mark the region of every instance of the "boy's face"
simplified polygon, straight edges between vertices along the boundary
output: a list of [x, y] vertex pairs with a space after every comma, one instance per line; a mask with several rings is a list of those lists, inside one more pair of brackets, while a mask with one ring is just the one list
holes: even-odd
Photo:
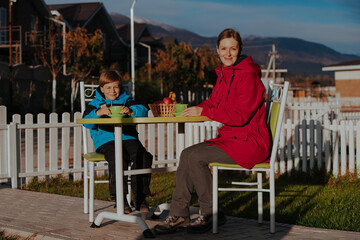
[[113, 83], [108, 83], [106, 84], [102, 87], [100, 87], [101, 91], [105, 96], [105, 98], [110, 100], [114, 100], [119, 96], [120, 92], [120, 86], [119, 82], [111, 82]]

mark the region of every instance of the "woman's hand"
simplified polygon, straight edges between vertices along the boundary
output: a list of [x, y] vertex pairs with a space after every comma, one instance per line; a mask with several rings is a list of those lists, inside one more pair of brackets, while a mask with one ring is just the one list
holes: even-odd
[[194, 106], [195, 107], [190, 107], [182, 111], [182, 115], [185, 116], [200, 116], [203, 109], [202, 107]]
[[122, 108], [120, 112], [122, 114], [132, 115], [134, 112], [129, 108], [125, 106], [122, 106]]
[[111, 114], [111, 112], [109, 108], [105, 105], [105, 104], [101, 106], [99, 110], [96, 111], [96, 114], [99, 116], [107, 115]]

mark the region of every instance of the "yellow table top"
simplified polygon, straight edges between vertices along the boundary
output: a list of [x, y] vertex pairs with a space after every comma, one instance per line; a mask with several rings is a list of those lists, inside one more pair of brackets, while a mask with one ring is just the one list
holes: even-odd
[[189, 117], [146, 117], [132, 118], [128, 117], [122, 118], [97, 118], [89, 119], [91, 118], [81, 119], [76, 119], [76, 123], [83, 124], [137, 124], [158, 123], [175, 123], [194, 122], [198, 122], [211, 121], [211, 119], [205, 116], [193, 116]]

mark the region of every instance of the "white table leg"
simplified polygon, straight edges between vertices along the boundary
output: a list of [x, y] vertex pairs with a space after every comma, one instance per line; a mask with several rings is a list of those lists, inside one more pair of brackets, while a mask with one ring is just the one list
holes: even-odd
[[101, 212], [96, 218], [92, 226], [91, 227], [95, 228], [100, 226], [104, 218], [128, 222], [137, 223], [143, 232], [144, 238], [154, 238], [153, 234], [143, 219], [139, 216], [130, 215], [124, 214], [124, 204], [123, 173], [123, 154], [122, 143], [122, 125], [115, 125], [115, 133], [114, 131], [115, 139], [115, 157], [116, 191], [116, 195], [117, 213], [107, 212]]

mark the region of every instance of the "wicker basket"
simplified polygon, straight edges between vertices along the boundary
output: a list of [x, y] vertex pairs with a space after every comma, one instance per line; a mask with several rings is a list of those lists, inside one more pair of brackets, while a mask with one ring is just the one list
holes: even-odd
[[148, 105], [154, 116], [155, 117], [173, 117], [172, 113], [176, 112], [175, 111], [175, 104], [148, 104]]

